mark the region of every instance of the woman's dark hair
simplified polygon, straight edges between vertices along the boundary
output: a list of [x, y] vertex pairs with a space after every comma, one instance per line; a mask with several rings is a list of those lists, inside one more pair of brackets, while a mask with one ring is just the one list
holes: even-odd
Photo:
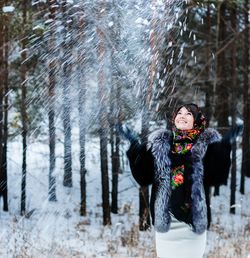
[[206, 124], [206, 120], [203, 114], [198, 106], [199, 105], [197, 105], [193, 103], [187, 103], [189, 104], [184, 104], [180, 106], [175, 110], [172, 121], [174, 121], [175, 118], [177, 114], [182, 107], [184, 107], [190, 112], [191, 112], [194, 118], [194, 128], [203, 128], [204, 131], [204, 129]]

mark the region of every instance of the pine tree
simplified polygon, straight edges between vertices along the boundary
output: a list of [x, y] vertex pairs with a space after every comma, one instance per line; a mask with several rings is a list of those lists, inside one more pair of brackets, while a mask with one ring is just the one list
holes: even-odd
[[[236, 106], [235, 95], [237, 95], [237, 59], [236, 44], [236, 40], [234, 40], [231, 45], [231, 73], [232, 77], [231, 92], [230, 96], [231, 98], [231, 106], [232, 122], [232, 126], [235, 127], [236, 125]], [[236, 176], [237, 168], [236, 157], [236, 153], [237, 147], [236, 140], [234, 137], [232, 145], [232, 156], [231, 161], [232, 159], [231, 170], [231, 182], [230, 187], [231, 191], [230, 196], [230, 213], [235, 214], [236, 190]], [[237, 32], [237, 6], [234, 2], [231, 6], [230, 10], [231, 22], [232, 37], [234, 37]]]
[[110, 123], [110, 136], [111, 154], [112, 176], [112, 190], [111, 197], [112, 195], [111, 209], [112, 213], [118, 213], [118, 183], [120, 168], [120, 138], [119, 134], [116, 129], [116, 124], [120, 122], [121, 112], [122, 106], [120, 93], [121, 81], [120, 83], [121, 74], [117, 66], [118, 60], [118, 56], [121, 50], [120, 28], [119, 16], [120, 16], [119, 8], [117, 6], [118, 2], [113, 1], [112, 10], [113, 10], [112, 19], [113, 25], [111, 28], [111, 38], [113, 43], [111, 50], [111, 80], [110, 103], [109, 121]]
[[[8, 14], [1, 13], [0, 16], [0, 139], [1, 143], [0, 150], [0, 198], [3, 197], [3, 210], [8, 212], [8, 200], [7, 177], [7, 147], [8, 129], [7, 125], [8, 121], [8, 96], [6, 95], [8, 92], [8, 54], [9, 50], [8, 37], [9, 32], [8, 25], [9, 19]], [[0, 2], [0, 9], [2, 9], [5, 3], [7, 5], [8, 1]]]
[[21, 56], [20, 75], [21, 81], [21, 108], [22, 130], [22, 169], [21, 192], [21, 215], [24, 215], [26, 212], [26, 185], [27, 165], [27, 142], [28, 126], [27, 103], [27, 97], [26, 99], [27, 91], [27, 81], [28, 75], [27, 62], [28, 52], [27, 54], [28, 40], [27, 30], [28, 18], [28, 9], [30, 2], [25, 0], [22, 0], [22, 26], [23, 30], [22, 30], [20, 43], [21, 51]]
[[242, 163], [241, 172], [240, 191], [243, 195], [245, 192], [245, 176], [250, 176], [250, 159], [249, 155], [250, 149], [250, 134], [249, 129], [250, 131], [249, 109], [249, 1], [245, 0], [244, 9], [244, 22], [245, 26], [244, 37], [244, 56], [243, 60], [244, 64], [243, 65], [244, 73], [243, 78], [244, 76], [243, 87], [243, 116], [244, 124], [242, 144]]
[[[86, 136], [86, 111], [85, 113], [86, 105], [86, 92], [87, 88], [86, 81], [86, 70], [85, 70], [87, 66], [86, 61], [86, 51], [82, 48], [78, 48], [77, 53], [77, 78], [78, 78], [77, 82], [79, 90], [78, 108], [79, 112], [79, 133], [80, 155], [80, 194], [81, 198], [80, 207], [80, 216], [86, 216], [87, 210], [87, 204], [86, 175], [87, 171], [85, 162], [86, 158], [85, 150]], [[84, 34], [86, 27], [85, 17], [83, 13], [79, 19], [78, 34], [78, 39], [83, 43], [85, 39]]]
[[102, 196], [103, 218], [103, 225], [107, 225], [111, 224], [110, 208], [109, 197], [109, 186], [108, 163], [108, 117], [107, 108], [108, 102], [107, 97], [108, 99], [107, 90], [107, 80], [105, 70], [106, 50], [105, 37], [104, 30], [105, 28], [101, 26], [101, 21], [105, 13], [106, 6], [103, 0], [99, 5], [98, 14], [100, 19], [98, 25], [97, 29], [98, 43], [98, 48], [97, 50], [99, 67], [98, 74], [98, 96], [100, 108], [99, 111], [99, 125], [100, 147], [101, 170], [102, 186]]
[[[227, 4], [225, 1], [218, 3], [218, 46], [217, 51], [219, 52], [217, 56], [216, 74], [216, 96], [217, 94], [216, 103], [216, 112], [215, 112], [218, 123], [219, 130], [223, 133], [225, 132], [229, 125], [228, 123], [229, 109], [228, 103], [229, 97], [228, 87], [226, 78], [227, 74], [226, 57], [226, 50], [221, 50], [224, 46], [226, 38], [226, 16]], [[215, 186], [215, 195], [219, 195], [219, 186]]]
[[[3, 190], [4, 210], [8, 212], [8, 196], [7, 175], [7, 154], [8, 132], [8, 122], [9, 100], [9, 45], [10, 31], [9, 26], [11, 19], [11, 14], [7, 13], [4, 18], [5, 22], [4, 23], [4, 59], [3, 57], [4, 63], [4, 87], [3, 108], [4, 106], [3, 113], [3, 150], [2, 161], [3, 183]], [[5, 0], [5, 4], [6, 6], [9, 4], [9, 0]]]
[[57, 63], [58, 61], [55, 56], [54, 51], [55, 53], [55, 35], [56, 27], [55, 29], [56, 7], [56, 0], [50, 0], [49, 3], [49, 17], [50, 21], [49, 30], [49, 42], [48, 42], [50, 54], [50, 59], [48, 67], [49, 71], [48, 95], [49, 109], [48, 113], [49, 123], [49, 148], [50, 152], [49, 169], [49, 184], [48, 195], [49, 201], [57, 201], [56, 194], [56, 178], [54, 174], [55, 168], [56, 157], [55, 156], [56, 139], [55, 124], [55, 97], [56, 75]]
[[70, 18], [68, 12], [69, 7], [70, 3], [65, 0], [63, 0], [61, 3], [62, 20], [63, 30], [63, 39], [62, 48], [63, 52], [62, 63], [62, 75], [63, 79], [62, 83], [63, 91], [63, 104], [62, 102], [63, 110], [63, 117], [64, 139], [64, 172], [63, 185], [67, 187], [72, 187], [72, 155], [71, 150], [72, 146], [71, 139], [71, 109], [70, 86], [71, 82], [72, 62], [72, 58], [71, 54], [72, 50], [72, 47], [68, 38], [68, 33], [70, 28], [69, 25]]

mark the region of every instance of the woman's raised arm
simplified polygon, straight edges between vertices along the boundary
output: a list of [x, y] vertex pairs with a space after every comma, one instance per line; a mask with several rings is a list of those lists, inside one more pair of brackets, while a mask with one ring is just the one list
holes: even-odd
[[137, 183], [143, 186], [149, 185], [153, 183], [154, 175], [154, 162], [152, 154], [150, 149], [148, 150], [145, 142], [141, 144], [137, 142], [135, 142], [130, 145], [129, 151], [128, 149], [127, 154], [129, 161], [132, 174]]

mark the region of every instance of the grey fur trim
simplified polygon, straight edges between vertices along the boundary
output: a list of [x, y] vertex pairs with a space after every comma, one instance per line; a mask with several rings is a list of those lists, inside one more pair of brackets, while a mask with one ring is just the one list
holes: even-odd
[[155, 219], [154, 224], [156, 231], [161, 232], [167, 232], [169, 229], [171, 223], [171, 219], [168, 208], [169, 206], [169, 201], [171, 193], [170, 182], [171, 178], [171, 162], [169, 156], [170, 147], [169, 140], [171, 135], [171, 131], [162, 130], [155, 132], [155, 134], [151, 136], [151, 150], [153, 155], [155, 159], [155, 169], [156, 171], [154, 181], [155, 179], [156, 188], [154, 208], [155, 212]]
[[171, 131], [164, 129], [159, 129], [155, 131], [150, 134], [149, 134], [147, 142], [147, 149], [150, 149], [157, 138], [158, 139], [162, 139], [169, 140], [169, 139], [171, 136]]
[[207, 142], [205, 143], [209, 144], [220, 141], [221, 139], [222, 138], [220, 133], [216, 130], [212, 128], [208, 128], [202, 133], [201, 133], [199, 137], [197, 142]]
[[201, 161], [199, 161], [193, 164], [193, 174], [192, 176], [193, 182], [191, 191], [192, 207], [193, 231], [198, 234], [201, 234], [206, 230], [207, 226], [207, 209], [205, 196], [203, 182], [203, 165]]
[[[149, 136], [147, 148], [151, 150], [154, 158], [155, 166], [155, 175], [154, 182], [156, 191], [155, 192], [155, 198], [154, 209], [155, 219], [154, 223], [156, 231], [161, 232], [166, 232], [170, 229], [171, 217], [169, 213], [169, 203], [171, 192], [171, 161], [169, 157], [170, 143], [172, 132], [167, 130], [157, 130]], [[203, 182], [203, 165], [202, 160], [206, 152], [208, 144], [222, 140], [220, 135], [215, 129], [208, 128], [201, 134], [192, 149], [193, 173], [192, 177], [193, 181], [191, 193], [192, 203], [193, 225], [193, 231], [198, 234], [203, 233], [207, 227], [207, 211]]]
[[197, 141], [194, 145], [191, 151], [192, 153], [192, 157], [193, 161], [198, 161], [203, 159], [205, 155], [207, 148], [208, 145], [212, 143], [217, 142], [221, 140], [221, 135], [216, 130], [211, 128], [207, 128], [203, 133], [201, 133]]
[[203, 181], [203, 165], [202, 161], [204, 157], [207, 150], [208, 145], [212, 143], [217, 142], [221, 140], [221, 135], [214, 129], [208, 128], [200, 135], [197, 141], [194, 145], [191, 151], [192, 152], [193, 168], [193, 173], [192, 177], [193, 181], [191, 194], [192, 204], [193, 227], [193, 231], [198, 234], [202, 234], [206, 230], [207, 226], [207, 209], [204, 190]]

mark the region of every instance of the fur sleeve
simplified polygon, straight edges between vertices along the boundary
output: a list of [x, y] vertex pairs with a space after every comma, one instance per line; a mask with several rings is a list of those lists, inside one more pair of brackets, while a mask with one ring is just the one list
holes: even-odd
[[149, 185], [153, 183], [154, 175], [154, 162], [152, 154], [150, 149], [147, 149], [146, 144], [142, 144], [136, 143], [138, 144], [132, 144], [127, 152], [127, 154], [129, 161], [131, 171], [134, 178], [137, 182], [139, 184], [143, 186]]
[[231, 145], [222, 141], [221, 141], [210, 144], [208, 147], [206, 154], [204, 158], [204, 183], [209, 186], [217, 186], [228, 183], [227, 182], [228, 176], [229, 174], [231, 162], [230, 154], [231, 150]]

